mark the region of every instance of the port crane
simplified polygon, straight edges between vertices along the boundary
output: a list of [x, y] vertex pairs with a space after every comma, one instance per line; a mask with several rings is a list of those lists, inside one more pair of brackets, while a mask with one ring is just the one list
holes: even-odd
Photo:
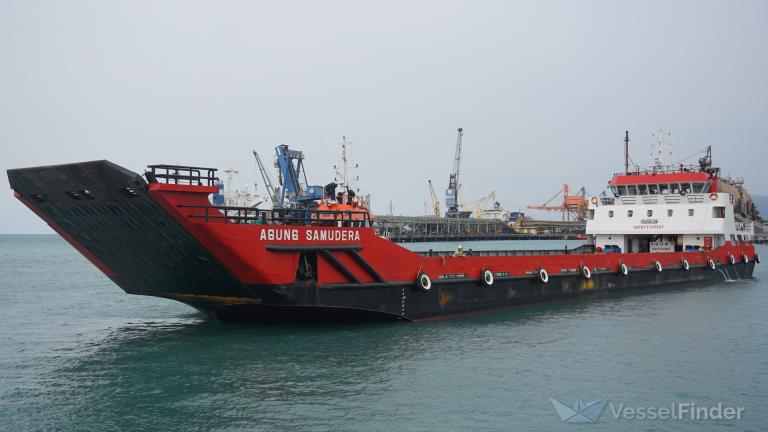
[[302, 151], [290, 149], [288, 145], [280, 145], [275, 148], [275, 167], [278, 173], [279, 186], [274, 186], [258, 154], [253, 151], [263, 179], [272, 199], [274, 207], [303, 207], [307, 202], [320, 199], [323, 195], [323, 187], [318, 185], [309, 185], [303, 165], [304, 156]]
[[463, 212], [474, 213], [474, 217], [480, 219], [484, 218], [486, 209], [488, 208], [490, 204], [495, 202], [496, 198], [495, 191], [493, 191], [488, 195], [478, 199], [461, 205], [460, 208]]
[[459, 190], [461, 186], [459, 179], [460, 170], [461, 152], [463, 132], [463, 128], [457, 128], [457, 140], [455, 152], [453, 168], [449, 178], [449, 184], [446, 190], [446, 207], [447, 207], [445, 216], [454, 218], [459, 217], [467, 217], [470, 215], [459, 210]]
[[[586, 220], [587, 201], [586, 198], [587, 192], [583, 186], [575, 195], [570, 195], [568, 184], [563, 184], [562, 188], [543, 204], [538, 206], [528, 206], [528, 209], [556, 212], [561, 212], [562, 216], [562, 221], [577, 221], [582, 222]], [[562, 194], [563, 200], [560, 205], [550, 205], [556, 198]]]
[[440, 218], [441, 214], [440, 202], [437, 198], [433, 185], [431, 178], [428, 181], [431, 202], [432, 208], [435, 216]]
[[278, 188], [274, 187], [272, 180], [265, 168], [257, 152], [253, 150], [253, 154], [256, 160], [259, 171], [266, 187], [270, 198], [273, 204], [273, 207], [277, 206], [279, 198], [279, 192]]

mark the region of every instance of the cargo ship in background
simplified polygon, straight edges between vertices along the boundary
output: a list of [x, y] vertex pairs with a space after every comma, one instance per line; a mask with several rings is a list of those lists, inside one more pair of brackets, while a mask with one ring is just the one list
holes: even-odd
[[646, 170], [630, 170], [614, 175], [609, 184], [610, 193], [590, 198], [586, 230], [591, 242], [575, 250], [524, 251], [443, 251], [413, 252], [377, 234], [365, 201], [346, 185], [339, 193], [334, 182], [324, 186], [308, 185], [303, 169], [304, 154], [279, 145], [276, 155], [280, 171], [280, 187], [274, 188], [275, 208], [264, 210], [250, 206], [231, 206], [212, 201], [220, 191], [216, 168], [172, 165], [150, 165], [142, 175], [105, 160], [9, 170], [8, 175], [13, 194], [127, 293], [161, 297], [180, 301], [223, 320], [246, 322], [318, 322], [392, 320], [414, 321], [454, 316], [539, 301], [624, 290], [750, 277], [759, 258], [751, 242], [754, 230], [747, 206], [739, 206], [739, 191], [712, 166], [711, 153], [695, 166], [667, 167], [660, 163]]

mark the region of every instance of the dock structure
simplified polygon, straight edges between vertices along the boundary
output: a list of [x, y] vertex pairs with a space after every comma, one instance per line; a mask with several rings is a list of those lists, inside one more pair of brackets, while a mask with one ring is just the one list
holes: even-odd
[[[579, 233], [568, 226], [564, 226], [562, 222], [557, 222], [555, 227], [551, 227], [547, 230], [532, 230], [525, 232], [517, 232], [504, 222], [498, 219], [450, 218], [430, 216], [402, 216], [380, 215], [375, 217], [374, 226], [378, 234], [396, 242], [453, 241], [486, 240], [515, 240], [538, 239], [568, 239], [575, 238]], [[536, 227], [548, 226], [546, 222]]]

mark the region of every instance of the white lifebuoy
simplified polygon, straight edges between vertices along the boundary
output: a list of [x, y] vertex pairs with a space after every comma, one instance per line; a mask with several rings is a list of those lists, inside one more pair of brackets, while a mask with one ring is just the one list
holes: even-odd
[[484, 285], [489, 286], [493, 285], [494, 281], [494, 277], [493, 273], [489, 270], [488, 271], [487, 269], [483, 271], [481, 276], [481, 280]]
[[627, 276], [629, 272], [629, 270], [626, 264], [622, 263], [620, 263], [619, 268], [620, 274], [623, 276]]
[[542, 268], [543, 269], [539, 269], [538, 273], [538, 277], [541, 282], [546, 284], [548, 282], [549, 278], [548, 274], [546, 270]]
[[661, 272], [663, 271], [663, 268], [660, 262], [659, 261], [655, 261], [654, 264], [656, 271], [660, 273]]
[[685, 259], [682, 259], [681, 264], [682, 268], [684, 271], [688, 271], [690, 270], [690, 266], [689, 262]]
[[743, 253], [742, 256], [742, 260], [744, 264], [749, 264], [749, 258], [747, 254], [745, 253]]
[[420, 289], [424, 292], [428, 292], [430, 291], [432, 286], [432, 282], [429, 276], [425, 273], [421, 273], [418, 277], [417, 280], [417, 284], [419, 288]]
[[592, 275], [590, 268], [587, 266], [585, 265], [581, 267], [581, 271], [582, 275], [585, 279], [590, 279]]
[[591, 203], [594, 205], [597, 205], [598, 203], [598, 198], [595, 196], [594, 195], [591, 199]]
[[728, 255], [728, 260], [731, 265], [735, 264], [735, 257], [731, 254]]
[[709, 196], [710, 200], [714, 201], [718, 199], [718, 194], [715, 192], [711, 192]]
[[709, 269], [715, 270], [716, 268], [716, 263], [711, 259], [708, 260], [708, 266], [711, 268]]

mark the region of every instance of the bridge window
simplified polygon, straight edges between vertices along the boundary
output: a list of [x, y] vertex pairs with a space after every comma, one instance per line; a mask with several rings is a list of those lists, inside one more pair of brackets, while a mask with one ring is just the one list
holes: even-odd
[[610, 188], [615, 198], [616, 196], [617, 198], [618, 194], [617, 187], [615, 186], [610, 186]]
[[673, 183], [671, 184], [670, 185], [671, 193], [674, 194], [680, 194], [681, 188], [679, 183]]
[[667, 212], [668, 217], [672, 217], [673, 215], [673, 211], [672, 209], [668, 209]]
[[718, 207], [713, 207], [713, 218], [725, 218], [725, 207], [724, 207], [716, 206]]
[[626, 186], [618, 186], [618, 192], [619, 196], [623, 196], [627, 195], [627, 190]]
[[681, 186], [681, 193], [684, 194], [690, 194], [692, 190], [691, 185], [690, 183], [682, 183]]
[[650, 194], [654, 195], [659, 193], [658, 185], [654, 184], [649, 184], [648, 187], [649, 194]]
[[639, 185], [637, 186], [638, 190], [638, 194], [641, 195], [647, 195], [648, 193], [648, 185]]
[[637, 195], [637, 189], [635, 185], [629, 185], [631, 186], [627, 186], [627, 194], [630, 195]]
[[653, 215], [653, 210], [649, 210], [651, 209], [647, 210], [647, 217], [652, 217]]
[[706, 183], [693, 183], [693, 193], [704, 193]]
[[663, 195], [669, 194], [670, 192], [669, 185], [667, 184], [660, 184], [659, 187], [659, 193]]

